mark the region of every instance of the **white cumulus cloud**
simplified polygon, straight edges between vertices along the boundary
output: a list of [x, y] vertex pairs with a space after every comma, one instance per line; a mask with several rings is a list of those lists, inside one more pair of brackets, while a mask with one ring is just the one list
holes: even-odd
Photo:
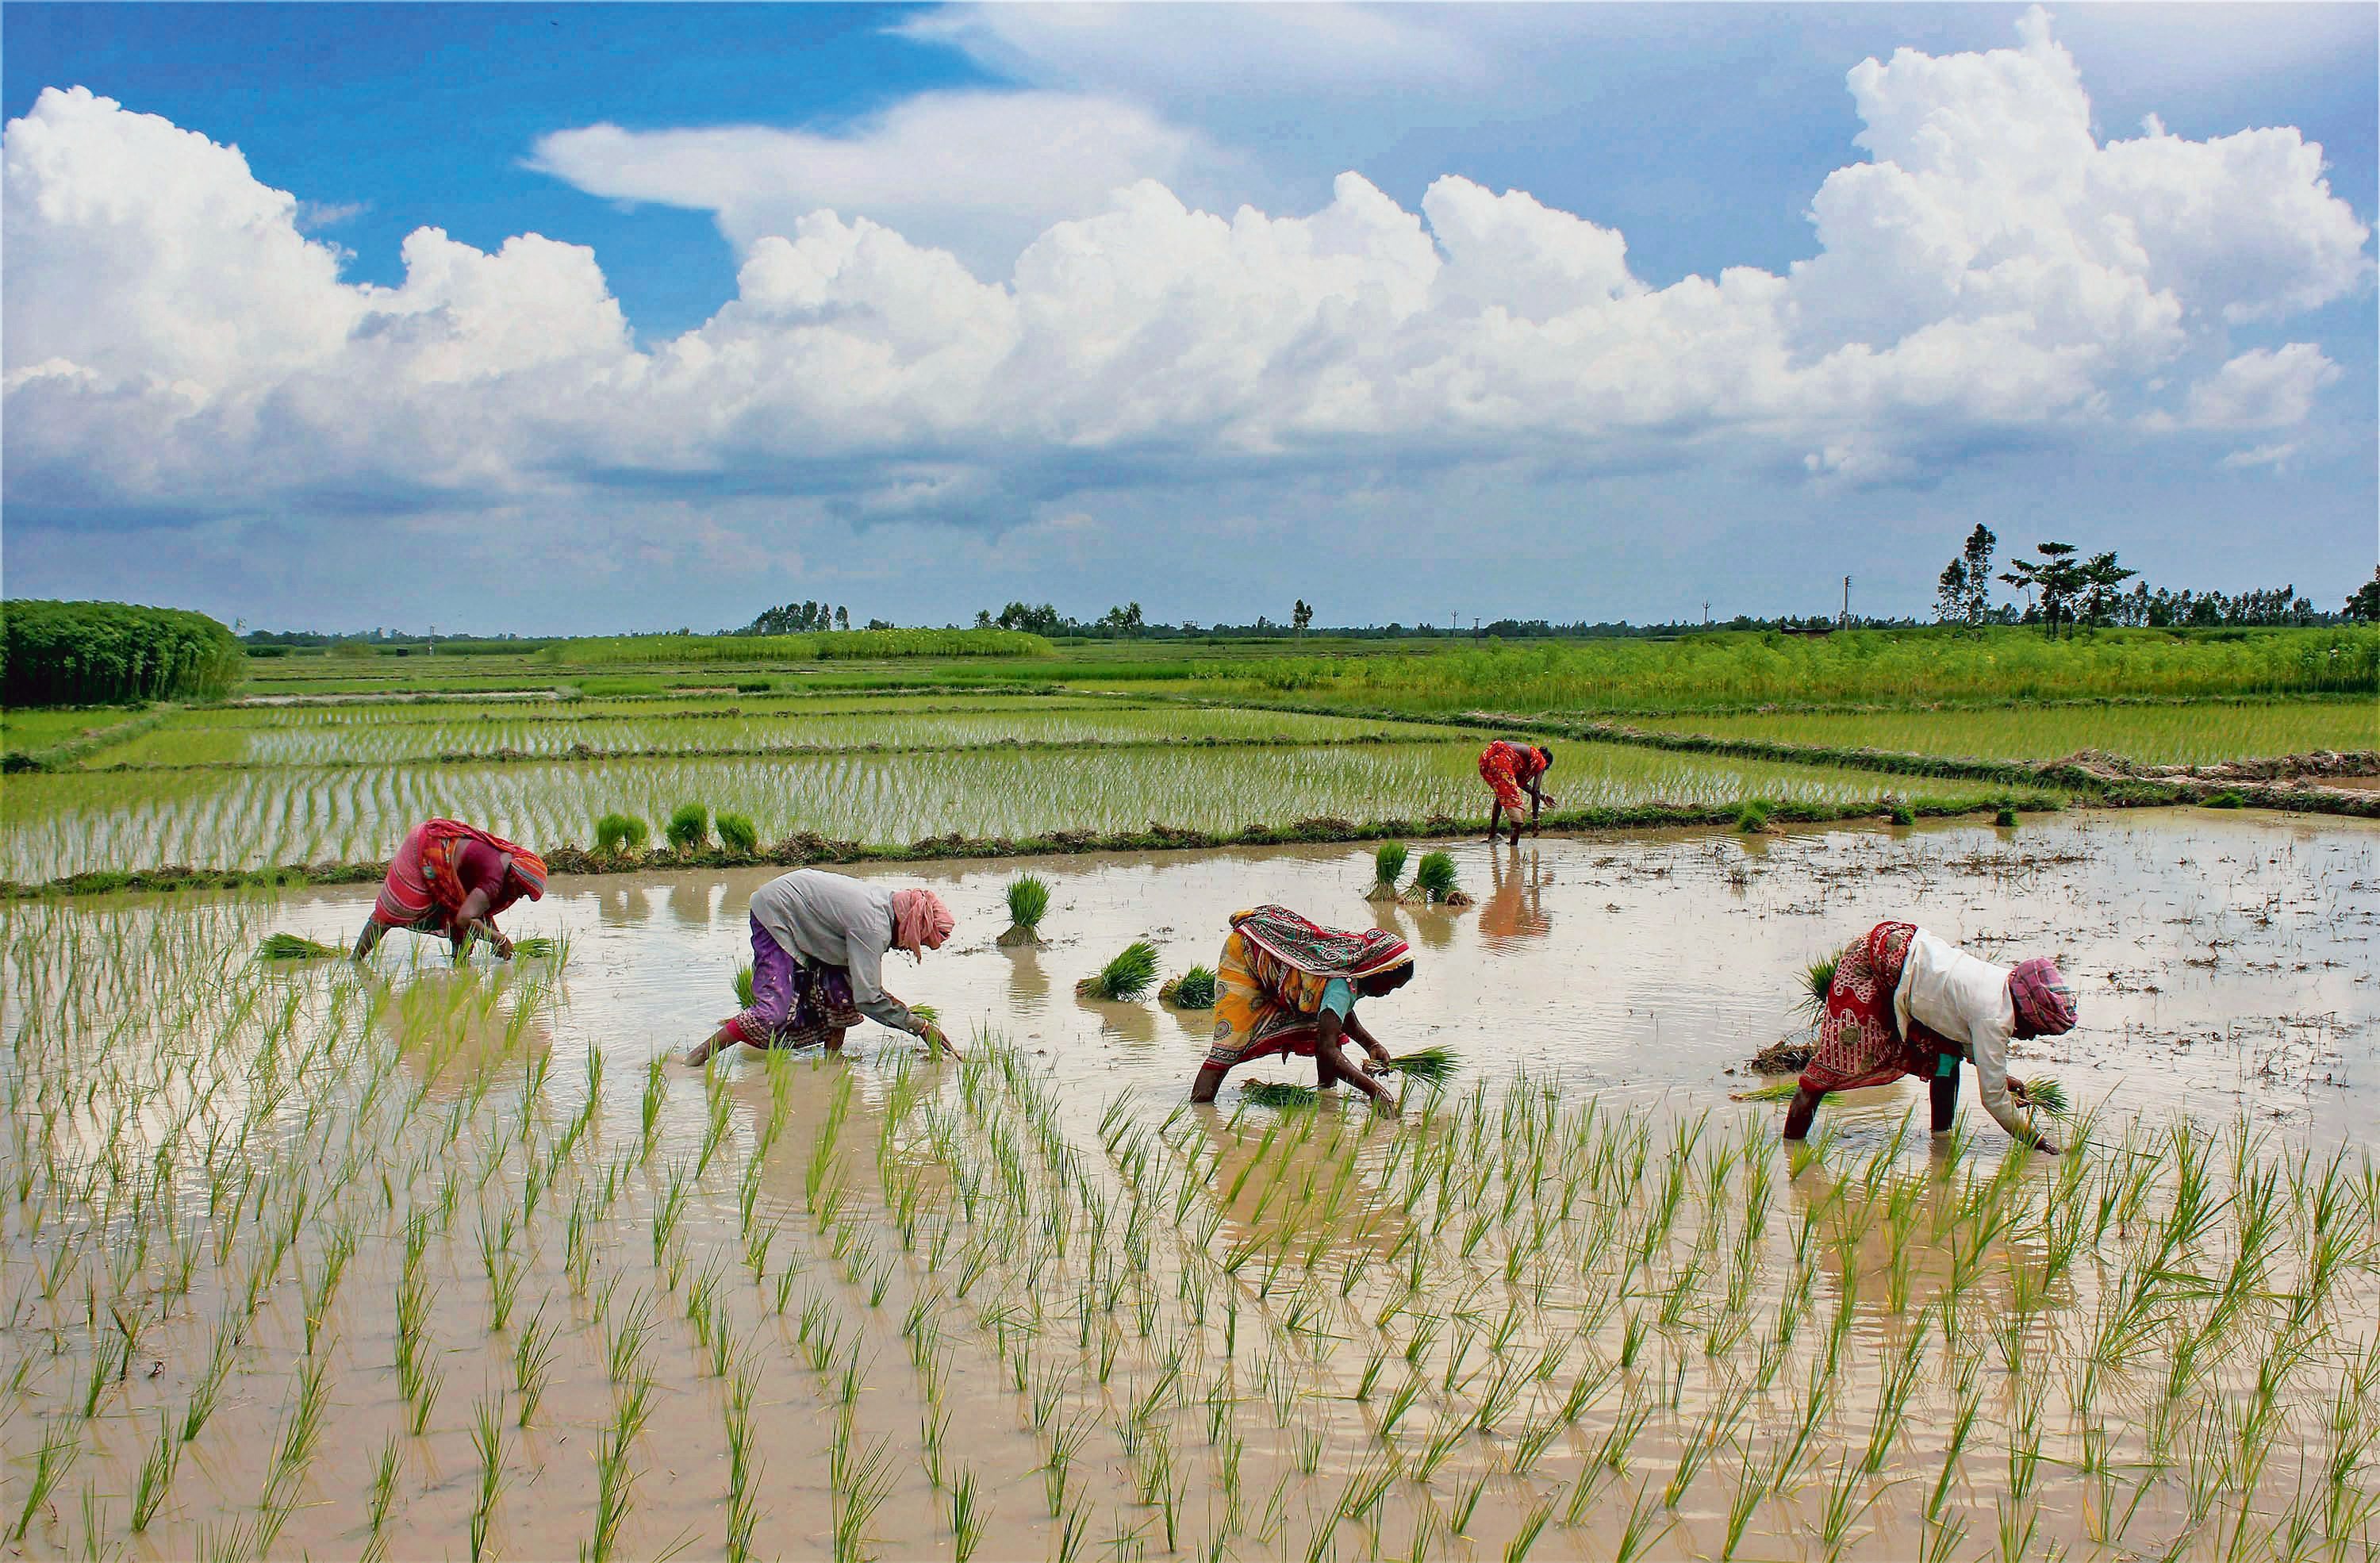
[[[2285, 318], [2369, 286], [2368, 231], [2323, 182], [2320, 153], [2289, 129], [2099, 141], [2075, 67], [2034, 12], [2013, 49], [1865, 62], [1849, 73], [1866, 156], [1827, 177], [1811, 203], [1821, 253], [1784, 275], [1742, 267], [1655, 289], [1632, 273], [1622, 234], [1518, 192], [1445, 176], [1410, 211], [1352, 173], [1311, 212], [1201, 210], [1162, 175], [1188, 143], [1138, 109], [1065, 94], [943, 95], [914, 101], [849, 132], [574, 130], [539, 143], [541, 164], [601, 194], [713, 209], [742, 248], [736, 295], [697, 331], [640, 349], [590, 250], [527, 234], [487, 253], [428, 227], [407, 239], [397, 287], [344, 282], [336, 248], [304, 236], [298, 199], [258, 183], [238, 151], [78, 89], [49, 91], [5, 131], [6, 495], [20, 515], [230, 514], [264, 505], [446, 508], [585, 491], [684, 498], [709, 486], [803, 498], [856, 518], [1073, 514], [1084, 491], [1176, 485], [1196, 470], [1305, 472], [1387, 460], [1624, 469], [1721, 460], [1853, 485], [1921, 479], [1996, 440], [2083, 437], [2090, 429], [2276, 429], [2301, 422], [2338, 370], [2310, 344], [2242, 353], [2165, 409], [2160, 383], [2223, 353], [2231, 323]], [[973, 263], [930, 236], [976, 213], [1030, 227], [1003, 269]], [[1019, 179], [1023, 148], [1048, 155]]]

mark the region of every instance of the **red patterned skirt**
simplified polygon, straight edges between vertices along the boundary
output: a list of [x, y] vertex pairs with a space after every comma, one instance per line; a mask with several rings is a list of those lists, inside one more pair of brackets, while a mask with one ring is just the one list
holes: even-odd
[[1816, 1094], [1885, 1084], [1908, 1074], [1931, 1079], [1942, 1054], [1961, 1055], [1959, 1046], [1920, 1024], [1912, 1023], [1906, 1036], [1896, 1024], [1894, 1000], [1916, 926], [1903, 921], [1879, 924], [1843, 949], [1826, 999], [1816, 1050], [1799, 1078], [1801, 1088]]

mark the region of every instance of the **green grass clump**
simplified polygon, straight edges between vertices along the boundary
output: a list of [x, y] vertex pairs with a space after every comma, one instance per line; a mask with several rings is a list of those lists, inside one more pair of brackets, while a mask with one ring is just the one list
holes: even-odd
[[284, 931], [267, 935], [260, 943], [259, 957], [269, 960], [308, 960], [336, 957], [345, 952], [337, 948]]
[[1313, 1106], [1318, 1099], [1318, 1092], [1315, 1087], [1285, 1082], [1256, 1081], [1243, 1086], [1244, 1100], [1252, 1105], [1271, 1108], [1293, 1108]]
[[734, 990], [739, 1009], [749, 1009], [754, 1001], [754, 968], [748, 963], [738, 969], [734, 977]]
[[1414, 877], [1414, 887], [1430, 904], [1463, 904], [1468, 901], [1458, 902], [1454, 899], [1462, 894], [1457, 884], [1457, 870], [1452, 855], [1443, 851], [1432, 851], [1420, 859]]
[[722, 846], [732, 854], [749, 856], [757, 851], [759, 841], [757, 829], [748, 816], [722, 812], [716, 816], [715, 826]]
[[680, 852], [690, 852], [707, 844], [710, 832], [710, 810], [701, 803], [686, 803], [673, 811], [665, 825], [665, 835], [671, 845]]
[[1200, 1010], [1212, 1008], [1216, 995], [1216, 974], [1211, 968], [1195, 963], [1183, 975], [1168, 981], [1159, 991], [1160, 1000], [1179, 1009]]
[[2246, 806], [2245, 794], [2237, 789], [2216, 793], [2203, 800], [2205, 806], [2216, 808], [2237, 809]]
[[1077, 997], [1120, 1001], [1134, 1001], [1147, 992], [1157, 978], [1159, 959], [1155, 946], [1145, 939], [1133, 942], [1094, 975], [1080, 980], [1076, 986]]
[[1763, 800], [1754, 799], [1743, 803], [1737, 812], [1734, 829], [1742, 833], [1759, 833], [1767, 828], [1769, 821], [1769, 805]]
[[616, 856], [629, 850], [641, 850], [649, 837], [649, 829], [643, 820], [634, 816], [615, 812], [603, 815], [595, 824], [595, 841], [598, 851]]
[[2000, 828], [2015, 828], [2019, 822], [2017, 812], [2012, 806], [2003, 806], [1997, 810], [1995, 818], [1995, 825]]
[[1888, 815], [1889, 822], [1896, 827], [1914, 826], [1915, 815], [1906, 803], [1896, 801], [1890, 805]]
[[1410, 853], [1407, 844], [1398, 840], [1380, 842], [1375, 852], [1376, 882], [1369, 898], [1376, 900], [1394, 899]]

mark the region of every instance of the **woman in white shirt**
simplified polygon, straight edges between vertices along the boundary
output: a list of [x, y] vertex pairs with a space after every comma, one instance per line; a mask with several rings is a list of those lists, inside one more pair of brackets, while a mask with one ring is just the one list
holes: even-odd
[[2054, 1156], [2059, 1147], [2034, 1130], [2017, 1109], [2025, 1104], [2022, 1084], [2007, 1075], [2009, 1038], [2062, 1035], [2078, 1018], [2073, 996], [2053, 962], [2036, 958], [2008, 969], [1969, 955], [1911, 923], [1887, 922], [1846, 946], [1839, 961], [1820, 1024], [1820, 1041], [1788, 1111], [1785, 1139], [1803, 1139], [1821, 1098], [1834, 1091], [1884, 1084], [1910, 1073], [1930, 1080], [1933, 1133], [1948, 1133], [1955, 1109], [1961, 1060], [1974, 1063], [1983, 1106], [2013, 1138]]
[[882, 986], [882, 963], [887, 951], [898, 949], [921, 961], [924, 951], [941, 948], [955, 926], [952, 913], [931, 891], [893, 890], [824, 870], [800, 869], [780, 876], [754, 892], [748, 908], [754, 968], [753, 1003], [687, 1053], [686, 1062], [695, 1067], [732, 1042], [760, 1048], [842, 1047], [845, 1031], [866, 1017], [956, 1054], [940, 1028], [918, 1015]]

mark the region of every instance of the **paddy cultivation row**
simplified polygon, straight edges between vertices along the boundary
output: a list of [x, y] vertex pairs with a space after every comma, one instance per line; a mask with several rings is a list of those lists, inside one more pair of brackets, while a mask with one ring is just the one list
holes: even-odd
[[2115, 755], [2144, 764], [2206, 764], [2255, 757], [2380, 748], [2380, 697], [2340, 700], [2079, 705], [1881, 711], [1743, 712], [1631, 718], [1628, 724], [1648, 729], [1840, 747], [1866, 747], [1949, 757], [1997, 759], [2050, 759], [2088, 750]]
[[[978, 1018], [965, 1063], [929, 1062], [879, 1031], [832, 1063], [781, 1053], [695, 1073], [666, 1062], [669, 1040], [716, 1012], [737, 951], [741, 883], [603, 884], [538, 909], [570, 946], [565, 965], [267, 969], [248, 953], [291, 916], [351, 927], [370, 891], [0, 908], [10, 1135], [5, 1200], [6, 1527], [42, 1555], [968, 1557], [1956, 1558], [2353, 1556], [2380, 1503], [2380, 1174], [2363, 1149], [2308, 1148], [2243, 1122], [2106, 1121], [2054, 1163], [2009, 1153], [1995, 1129], [1926, 1150], [1898, 1103], [1845, 1108], [1806, 1160], [1776, 1143], [1774, 1110], [1660, 1103], [1663, 1082], [1697, 1085], [1741, 994], [1691, 951], [1839, 896], [1848, 903], [1755, 943], [1778, 1021], [1793, 957], [1917, 882], [2000, 925], [2060, 915], [2092, 951], [2090, 1002], [2150, 1013], [2169, 1000], [2109, 969], [2222, 939], [2260, 997], [2294, 984], [2262, 965], [2368, 944], [2371, 830], [2130, 817], [2059, 822], [2038, 846], [1971, 827], [1918, 834], [1462, 849], [1480, 913], [1397, 912], [1437, 928], [1411, 1004], [1470, 1031], [1475, 1072], [1390, 1121], [1362, 1110], [1181, 1107], [1196, 1041], [1135, 1042], [1105, 1007], [1049, 999], [1049, 986], [1159, 916], [1208, 927], [1251, 881], [1333, 911], [1360, 906], [1363, 853], [1227, 854], [1058, 868], [1055, 931], [1087, 946], [1033, 953], [975, 944], [914, 974], [920, 994]], [[1525, 1066], [1559, 1001], [1628, 1033], [1626, 1088]], [[936, 871], [969, 927], [991, 920], [1009, 866]], [[2194, 865], [2173, 915], [2135, 927], [2134, 882], [2181, 858]], [[2370, 1026], [2369, 998], [2325, 966], [2352, 1028]], [[1566, 953], [1585, 946], [1621, 988], [1593, 994]], [[1645, 1045], [1662, 1015], [1689, 1020], [1683, 1048]], [[672, 908], [613, 928], [622, 897]], [[1516, 921], [1486, 927], [1510, 875]]]
[[[1484, 816], [1475, 740], [1310, 746], [1102, 747], [1039, 751], [1003, 749], [483, 764], [70, 772], [14, 776], [0, 795], [0, 878], [26, 883], [89, 871], [183, 865], [223, 868], [384, 859], [411, 825], [432, 814], [469, 819], [535, 848], [591, 844], [594, 820], [625, 810], [654, 826], [689, 800], [751, 818], [765, 842], [796, 832], [899, 845], [937, 835], [1020, 838], [1063, 830], [1131, 831], [1151, 824], [1219, 832], [1321, 817], [1355, 821]], [[1984, 800], [1977, 789], [1853, 770], [1673, 754], [1621, 745], [1564, 745], [1558, 794], [1565, 810], [1658, 804], [1716, 807], [1747, 797], [1839, 805], [1894, 796], [1920, 803]]]

